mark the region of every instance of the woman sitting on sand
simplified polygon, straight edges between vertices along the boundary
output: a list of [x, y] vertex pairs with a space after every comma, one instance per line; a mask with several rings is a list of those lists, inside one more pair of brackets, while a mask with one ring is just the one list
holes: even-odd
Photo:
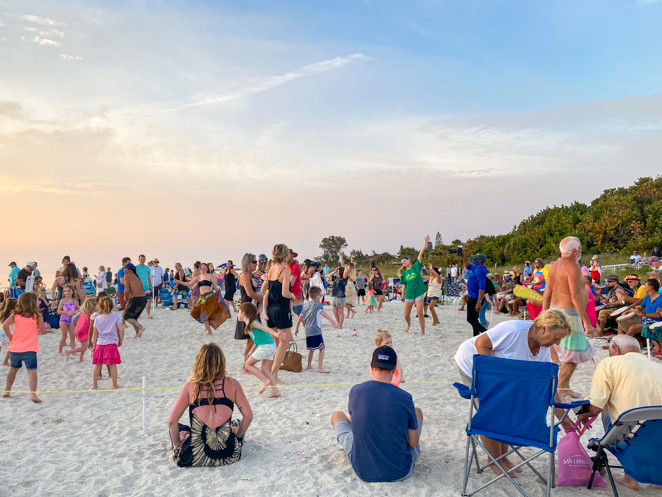
[[174, 280], [175, 284], [188, 287], [195, 286], [199, 289], [200, 296], [195, 305], [191, 310], [190, 315], [205, 326], [206, 334], [212, 334], [211, 328], [216, 329], [230, 317], [230, 312], [221, 294], [217, 282], [217, 278], [208, 273], [208, 265], [204, 263], [199, 265], [199, 275], [194, 277], [189, 281]]
[[[217, 344], [210, 343], [203, 346], [197, 356], [189, 380], [184, 386], [170, 414], [168, 423], [175, 461], [180, 467], [188, 467], [223, 466], [235, 463], [240, 459], [245, 434], [254, 417], [241, 385], [236, 380], [226, 377], [226, 362], [223, 352]], [[189, 407], [190, 427], [179, 423], [180, 418]], [[242, 420], [231, 421], [235, 403], [242, 415]]]

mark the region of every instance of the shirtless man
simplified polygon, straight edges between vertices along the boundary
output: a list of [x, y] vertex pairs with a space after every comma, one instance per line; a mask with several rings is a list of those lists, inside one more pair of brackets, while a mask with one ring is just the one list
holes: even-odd
[[560, 345], [556, 346], [559, 357], [563, 364], [560, 369], [558, 390], [561, 396], [567, 396], [580, 397], [570, 390], [570, 380], [578, 364], [592, 360], [595, 352], [594, 348], [588, 341], [586, 337], [594, 338], [596, 330], [589, 321], [586, 309], [588, 301], [588, 294], [579, 264], [582, 252], [581, 242], [575, 237], [567, 237], [560, 242], [561, 257], [550, 268], [543, 300], [543, 310], [554, 308], [561, 310], [569, 317], [573, 328], [573, 333], [562, 340]]
[[136, 338], [140, 338], [145, 329], [137, 320], [146, 306], [147, 302], [146, 296], [142, 281], [136, 274], [136, 267], [131, 263], [127, 263], [124, 267], [124, 272], [125, 288], [124, 297], [127, 304], [122, 319], [132, 325], [136, 332]]

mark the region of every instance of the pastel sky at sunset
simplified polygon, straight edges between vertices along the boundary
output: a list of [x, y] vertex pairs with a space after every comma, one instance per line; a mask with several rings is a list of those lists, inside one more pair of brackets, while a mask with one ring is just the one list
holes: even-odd
[[0, 188], [2, 229], [1, 262], [37, 260], [50, 273], [67, 253], [81, 266], [117, 265], [123, 255], [157, 257], [166, 265], [179, 261], [239, 259], [244, 252], [269, 252], [274, 243], [287, 243], [305, 257], [320, 255], [319, 240], [330, 234], [346, 236], [351, 248], [395, 252], [401, 244], [419, 246], [425, 234], [440, 231], [445, 241], [506, 232], [521, 220], [550, 205], [592, 200], [607, 188], [631, 185], [639, 176], [662, 174], [662, 67], [660, 63], [662, 0], [616, 1], [338, 0], [330, 1], [0, 1]]

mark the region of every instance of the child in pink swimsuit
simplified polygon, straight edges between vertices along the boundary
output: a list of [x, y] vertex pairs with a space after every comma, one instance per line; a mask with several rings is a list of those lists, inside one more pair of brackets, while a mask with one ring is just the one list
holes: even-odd
[[58, 355], [64, 356], [63, 349], [66, 344], [68, 335], [70, 339], [70, 347], [75, 348], [75, 327], [72, 323], [73, 317], [77, 312], [79, 308], [78, 301], [74, 299], [75, 291], [74, 287], [68, 284], [64, 286], [63, 293], [64, 297], [59, 303], [57, 312], [60, 316], [60, 322], [61, 338], [59, 344]]
[[96, 300], [93, 298], [88, 298], [84, 303], [75, 328], [76, 336], [77, 341], [81, 343], [80, 347], [69, 350], [65, 352], [67, 362], [69, 359], [71, 354], [80, 353], [79, 362], [82, 362], [84, 354], [88, 347], [89, 338], [89, 334], [91, 326], [91, 317], [96, 309]]

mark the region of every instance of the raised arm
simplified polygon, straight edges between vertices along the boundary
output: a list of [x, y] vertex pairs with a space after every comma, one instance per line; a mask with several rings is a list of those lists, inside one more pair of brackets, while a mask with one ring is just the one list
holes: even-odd
[[424, 240], [424, 243], [418, 255], [418, 260], [422, 265], [423, 261], [423, 256], [426, 249], [431, 239], [429, 235], [427, 235]]
[[[201, 279], [199, 274], [198, 276], [193, 277], [191, 280], [187, 281], [183, 281], [176, 279], [174, 281], [176, 284], [181, 285], [188, 287], [194, 286]], [[214, 284], [213, 280], [211, 284]]]

